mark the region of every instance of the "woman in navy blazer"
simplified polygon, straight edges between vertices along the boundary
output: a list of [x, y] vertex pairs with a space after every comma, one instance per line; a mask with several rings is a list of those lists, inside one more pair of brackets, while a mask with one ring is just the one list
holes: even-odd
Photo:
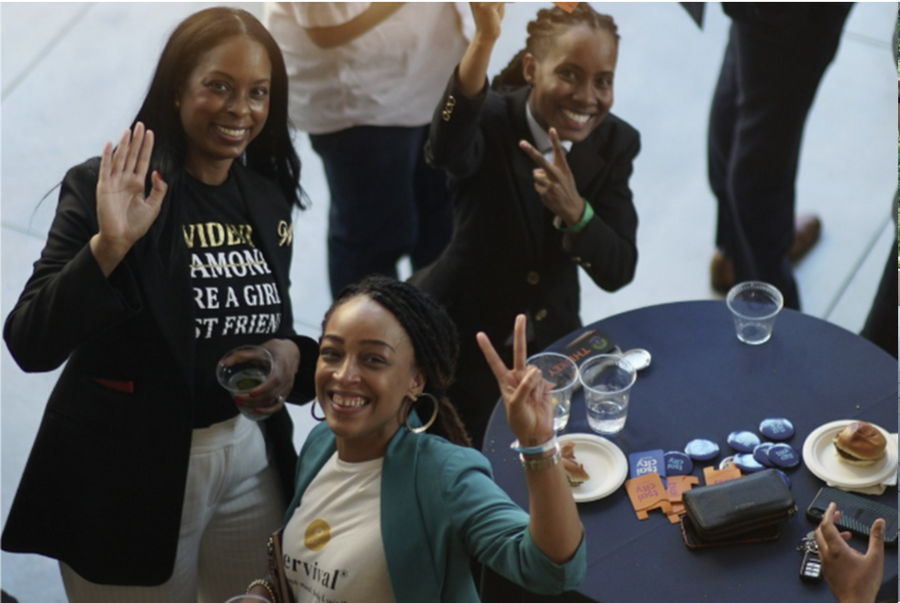
[[448, 171], [454, 196], [455, 233], [449, 247], [435, 263], [413, 275], [412, 282], [444, 303], [460, 330], [462, 344], [457, 383], [450, 393], [476, 444], [480, 442], [499, 391], [476, 345], [475, 332], [484, 331], [499, 345], [505, 361], [510, 361], [510, 324], [517, 313], [528, 315], [528, 348], [538, 351], [580, 326], [579, 265], [599, 287], [612, 292], [632, 281], [637, 261], [636, 237], [637, 217], [628, 183], [640, 144], [638, 131], [610, 113], [618, 36], [612, 18], [596, 14], [587, 3], [580, 3], [570, 15], [560, 8], [542, 9], [530, 25], [527, 45], [488, 89], [485, 74], [493, 44], [498, 37], [503, 8], [491, 3], [472, 3], [477, 30], [465, 57], [451, 78], [433, 121], [426, 156], [431, 163]]
[[[216, 7], [196, 13], [179, 25], [167, 43], [142, 109], [115, 149], [108, 142], [102, 156], [72, 168], [62, 182], [58, 208], [45, 247], [20, 298], [5, 322], [4, 338], [16, 362], [26, 371], [50, 371], [66, 363], [51, 395], [3, 533], [3, 550], [43, 554], [60, 560], [69, 601], [130, 601], [135, 600], [196, 601], [199, 593], [221, 601], [245, 585], [248, 568], [212, 587], [200, 566], [203, 555], [229, 572], [228, 549], [203, 551], [220, 505], [210, 487], [209, 517], [190, 515], [199, 506], [185, 499], [202, 476], [195, 471], [192, 443], [209, 440], [208, 434], [246, 434], [222, 445], [237, 457], [226, 473], [239, 463], [254, 467], [241, 483], [248, 501], [229, 518], [231, 531], [258, 543], [260, 530], [274, 530], [293, 490], [294, 453], [291, 420], [284, 407], [285, 397], [300, 403], [312, 397], [316, 342], [295, 335], [289, 295], [293, 209], [302, 207], [298, 161], [288, 133], [286, 73], [279, 49], [259, 21], [244, 11]], [[252, 334], [219, 336], [212, 346], [263, 345], [275, 356], [274, 375], [242, 400], [268, 419], [260, 424], [247, 421], [215, 382], [215, 363], [197, 365], [218, 353], [218, 347], [204, 347], [199, 313], [198, 280], [192, 280], [200, 254], [187, 243], [188, 205], [208, 203], [214, 216], [229, 201], [240, 217], [242, 232], [228, 239], [260, 257], [258, 287], [270, 292], [272, 320]], [[194, 537], [199, 558], [190, 558], [184, 534], [192, 522], [202, 526]], [[275, 496], [253, 494], [264, 479]], [[242, 442], [257, 441], [252, 460]], [[266, 551], [253, 548], [253, 557], [264, 563]], [[223, 281], [238, 290], [248, 281]], [[275, 518], [271, 525], [257, 519], [267, 514]]]

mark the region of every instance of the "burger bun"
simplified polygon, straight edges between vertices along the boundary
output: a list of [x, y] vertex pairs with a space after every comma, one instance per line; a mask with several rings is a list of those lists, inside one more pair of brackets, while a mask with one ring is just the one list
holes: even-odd
[[833, 442], [835, 446], [837, 457], [843, 462], [857, 466], [870, 466], [884, 458], [887, 444], [886, 438], [879, 429], [868, 423], [861, 421], [855, 421], [850, 423], [836, 435]]

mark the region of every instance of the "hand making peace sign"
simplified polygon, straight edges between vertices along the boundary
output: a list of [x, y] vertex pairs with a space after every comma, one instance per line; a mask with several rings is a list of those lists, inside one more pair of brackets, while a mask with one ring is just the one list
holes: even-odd
[[509, 425], [522, 446], [535, 446], [547, 442], [554, 436], [553, 423], [553, 406], [551, 392], [552, 386], [542, 378], [541, 372], [537, 367], [526, 367], [526, 317], [520, 314], [516, 319], [514, 331], [513, 369], [508, 369], [497, 353], [486, 334], [481, 332], [476, 335], [477, 341], [500, 387]]
[[569, 168], [556, 128], [550, 128], [549, 133], [553, 151], [553, 162], [548, 161], [533, 145], [524, 140], [519, 142], [520, 148], [540, 167], [533, 169], [534, 186], [546, 207], [554, 214], [560, 217], [570, 228], [580, 221], [585, 210], [585, 202], [578, 192], [573, 174]]

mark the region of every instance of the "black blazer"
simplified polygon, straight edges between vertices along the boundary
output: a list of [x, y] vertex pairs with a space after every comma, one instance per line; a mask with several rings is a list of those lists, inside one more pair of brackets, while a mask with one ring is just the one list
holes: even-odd
[[[87, 244], [98, 229], [95, 194], [99, 157], [71, 169], [63, 180], [57, 212], [45, 247], [22, 294], [5, 323], [4, 338], [14, 358], [25, 371], [50, 371], [67, 362], [51, 395], [3, 533], [2, 546], [6, 551], [38, 553], [64, 561], [83, 577], [98, 584], [157, 585], [171, 577], [177, 548], [192, 432], [195, 322], [186, 248], [164, 237], [157, 247], [150, 233], [139, 241], [108, 279], [104, 277]], [[291, 224], [291, 205], [273, 182], [235, 162], [232, 172], [248, 208], [259, 244], [269, 263], [283, 299], [281, 330], [274, 337], [291, 337], [301, 348], [301, 369], [295, 380], [294, 402], [308, 400], [313, 394], [312, 376], [318, 347], [311, 339], [295, 336], [288, 292], [291, 245], [284, 226]], [[278, 463], [286, 499], [293, 493], [293, 472], [296, 460], [290, 415], [284, 410], [261, 424]], [[96, 380], [130, 382], [134, 392], [126, 394]], [[165, 232], [180, 237], [180, 227], [159, 223], [150, 232]], [[169, 220], [173, 212], [163, 212], [157, 222]], [[169, 195], [164, 204], [179, 203]]]
[[611, 114], [583, 141], [572, 146], [567, 158], [579, 192], [594, 207], [595, 215], [578, 238], [566, 235], [552, 225], [553, 214], [545, 208], [533, 184], [534, 163], [517, 145], [522, 138], [533, 143], [524, 110], [529, 88], [485, 92], [477, 99], [468, 99], [458, 90], [454, 73], [436, 111], [425, 155], [431, 164], [447, 170], [454, 199], [454, 235], [448, 247], [434, 264], [414, 274], [411, 281], [445, 304], [461, 332], [463, 363], [480, 360], [473, 333], [483, 329], [496, 345], [509, 340], [516, 313], [529, 314], [529, 350], [537, 351], [580, 326], [580, 291], [577, 272], [580, 265], [598, 286], [611, 292], [632, 281], [637, 261], [636, 237], [637, 217], [628, 183], [640, 144], [638, 131]]

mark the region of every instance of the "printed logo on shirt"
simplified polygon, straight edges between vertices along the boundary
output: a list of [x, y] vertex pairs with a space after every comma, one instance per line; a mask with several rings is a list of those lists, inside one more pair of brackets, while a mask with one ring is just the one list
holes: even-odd
[[280, 246], [291, 245], [293, 236], [293, 223], [288, 224], [285, 220], [280, 220], [277, 229], [279, 240], [278, 245]]
[[235, 335], [272, 334], [280, 330], [282, 318], [280, 294], [267, 260], [262, 251], [256, 247], [252, 239], [253, 229], [249, 224], [234, 224], [209, 221], [183, 225], [184, 242], [189, 250], [190, 263], [188, 267], [192, 281], [196, 320], [196, 339], [203, 339]]
[[309, 524], [305, 531], [304, 544], [310, 550], [315, 551], [319, 551], [327, 545], [331, 538], [331, 529], [328, 523], [320, 519], [316, 519]]
[[252, 226], [245, 224], [238, 225], [230, 224], [224, 225], [217, 222], [208, 222], [199, 224], [188, 224], [183, 226], [183, 235], [188, 248], [193, 249], [196, 243], [200, 248], [228, 246], [233, 246], [241, 244], [254, 247], [252, 239]]

